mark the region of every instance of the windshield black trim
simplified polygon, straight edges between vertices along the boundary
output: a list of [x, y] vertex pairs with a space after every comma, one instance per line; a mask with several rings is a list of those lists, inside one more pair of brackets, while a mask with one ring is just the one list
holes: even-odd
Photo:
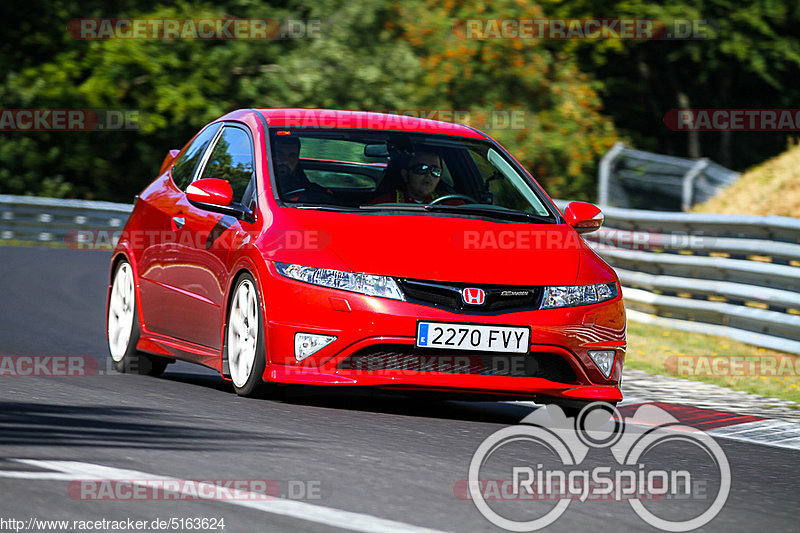
[[467, 127], [481, 134], [485, 135], [487, 141], [489, 142], [526, 181], [545, 207], [548, 208], [555, 219], [555, 224], [566, 224], [566, 220], [562, 216], [560, 211], [551, 199], [542, 186], [540, 186], [533, 175], [527, 169], [517, 162], [517, 160], [496, 141], [476, 128], [467, 125]]
[[[409, 135], [427, 137], [428, 142], [454, 144], [469, 142], [479, 143], [488, 142], [515, 170], [532, 190], [537, 198], [550, 213], [547, 223], [560, 224], [566, 223], [560, 212], [541, 186], [536, 181], [530, 172], [517, 162], [515, 158], [496, 141], [484, 133], [471, 126], [463, 125], [479, 134], [481, 138], [470, 137], [437, 133], [408, 131], [409, 130], [342, 128], [294, 127], [285, 127], [279, 128], [271, 126], [261, 113], [257, 112], [264, 125], [265, 135], [264, 140], [273, 197], [278, 206], [288, 208], [297, 208], [299, 204], [284, 201], [279, 197], [276, 177], [274, 173], [271, 150], [271, 133], [273, 129], [288, 129], [299, 132], [318, 133], [322, 136], [329, 133], [336, 134], [340, 132], [342, 136], [352, 133], [368, 134], [373, 132], [379, 135], [383, 133], [397, 133]], [[324, 208], [327, 204], [312, 204]], [[356, 213], [365, 212], [359, 209], [351, 212]], [[425, 214], [433, 214], [428, 210]], [[334, 206], [346, 208], [348, 206]]]
[[[259, 219], [260, 207], [259, 203], [258, 184], [259, 179], [256, 164], [256, 147], [255, 137], [246, 123], [234, 119], [217, 122], [221, 126], [206, 149], [201, 160], [199, 161], [191, 180], [190, 184], [199, 179], [205, 171], [211, 156], [226, 128], [235, 128], [243, 131], [249, 139], [252, 150], [254, 168], [253, 169], [252, 177], [255, 181], [256, 187], [254, 194], [254, 209], [250, 209], [239, 202], [233, 202], [232, 209], [225, 210], [225, 206], [218, 206], [218, 210], [212, 207], [199, 207], [211, 211], [221, 212], [232, 215], [246, 222], [253, 224]], [[189, 202], [196, 206], [203, 205], [197, 203]], [[242, 206], [242, 211], [238, 210], [236, 206]], [[243, 213], [244, 217], [236, 216]]]

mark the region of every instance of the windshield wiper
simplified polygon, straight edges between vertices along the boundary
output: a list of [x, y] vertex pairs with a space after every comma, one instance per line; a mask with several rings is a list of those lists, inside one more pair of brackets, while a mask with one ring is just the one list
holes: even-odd
[[463, 214], [470, 214], [488, 217], [503, 220], [520, 220], [528, 222], [546, 223], [551, 224], [555, 222], [552, 218], [525, 212], [518, 211], [494, 209], [490, 208], [471, 205], [449, 205], [437, 204], [433, 205], [425, 204], [414, 205], [404, 204], [377, 204], [373, 205], [362, 205], [358, 209], [367, 210], [390, 210], [420, 212], [449, 212]]
[[386, 203], [384, 204], [379, 204], [363, 205], [359, 206], [359, 210], [389, 210], [412, 211], [426, 211], [427, 204], [404, 204]]
[[353, 207], [343, 206], [328, 204], [314, 204], [296, 203], [286, 202], [292, 207], [300, 209], [313, 210], [322, 210], [342, 212], [354, 212], [358, 210], [358, 207]]
[[452, 212], [464, 214], [472, 214], [507, 220], [519, 220], [550, 224], [555, 223], [552, 218], [520, 211], [491, 209], [493, 208], [465, 205], [444, 205], [439, 204], [435, 205], [429, 205], [423, 206], [426, 211], [445, 212]]

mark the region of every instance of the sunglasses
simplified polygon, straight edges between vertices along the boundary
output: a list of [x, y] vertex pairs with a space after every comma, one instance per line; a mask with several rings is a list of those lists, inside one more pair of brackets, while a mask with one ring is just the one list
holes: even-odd
[[442, 172], [442, 168], [437, 166], [425, 164], [418, 164], [409, 167], [409, 170], [419, 175], [423, 175], [429, 171], [433, 177], [441, 178]]

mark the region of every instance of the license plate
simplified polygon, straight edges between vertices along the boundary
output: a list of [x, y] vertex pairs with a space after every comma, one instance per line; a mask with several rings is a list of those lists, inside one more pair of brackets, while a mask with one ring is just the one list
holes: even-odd
[[530, 336], [530, 328], [523, 327], [427, 322], [419, 322], [417, 327], [416, 346], [423, 347], [444, 349], [465, 350], [499, 352], [524, 353], [529, 352]]

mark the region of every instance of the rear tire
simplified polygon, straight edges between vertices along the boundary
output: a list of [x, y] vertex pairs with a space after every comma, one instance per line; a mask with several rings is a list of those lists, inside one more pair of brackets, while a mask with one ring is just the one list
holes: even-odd
[[110, 355], [115, 368], [119, 372], [155, 376], [162, 374], [168, 364], [173, 361], [169, 359], [139, 352], [136, 348], [140, 334], [140, 328], [135, 297], [134, 281], [132, 267], [128, 261], [122, 260], [117, 267], [114, 276], [108, 308], [108, 323], [107, 336]]
[[266, 367], [266, 358], [264, 338], [265, 333], [259, 295], [254, 278], [250, 274], [244, 273], [238, 279], [228, 311], [224, 343], [224, 356], [228, 363], [231, 378], [235, 390], [238, 395], [246, 397], [261, 397], [268, 391], [268, 384], [263, 381], [262, 377]]

